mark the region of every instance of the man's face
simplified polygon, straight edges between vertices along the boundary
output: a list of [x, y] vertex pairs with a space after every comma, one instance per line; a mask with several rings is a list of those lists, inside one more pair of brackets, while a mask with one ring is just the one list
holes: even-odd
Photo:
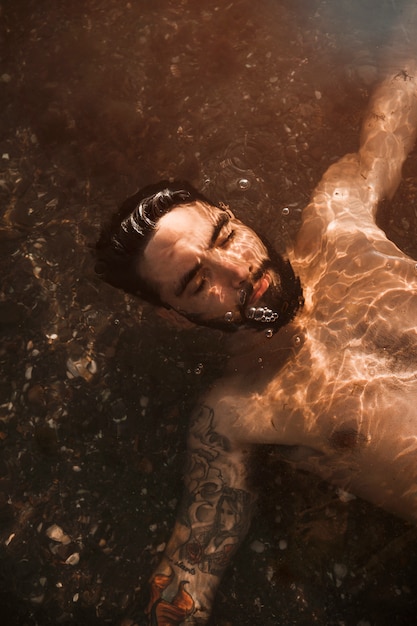
[[[254, 324], [256, 319], [261, 324], [274, 320], [268, 318], [273, 314], [275, 295], [280, 294], [280, 278], [271, 265], [266, 247], [252, 230], [235, 218], [231, 212], [197, 201], [189, 205], [180, 205], [161, 218], [140, 262], [139, 272], [156, 288], [162, 302], [193, 321], [221, 327], [230, 324]], [[268, 319], [259, 321], [262, 313], [265, 319], [265, 312]]]

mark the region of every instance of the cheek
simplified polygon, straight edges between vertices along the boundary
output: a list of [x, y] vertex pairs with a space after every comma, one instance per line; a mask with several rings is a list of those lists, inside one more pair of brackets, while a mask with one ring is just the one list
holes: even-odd
[[268, 254], [266, 249], [260, 240], [256, 237], [252, 237], [248, 235], [244, 235], [240, 240], [236, 242], [236, 251], [243, 260], [247, 261], [251, 261], [255, 260], [257, 263], [261, 263], [264, 259], [268, 257]]

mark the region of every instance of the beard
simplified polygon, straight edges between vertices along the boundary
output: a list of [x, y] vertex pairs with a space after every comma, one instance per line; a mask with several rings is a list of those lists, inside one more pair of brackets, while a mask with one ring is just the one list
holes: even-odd
[[[264, 261], [254, 277], [255, 281], [251, 285], [248, 296], [240, 307], [241, 325], [259, 330], [268, 330], [273, 334], [292, 320], [304, 302], [300, 280], [295, 274], [289, 261], [273, 250], [268, 249], [268, 258]], [[253, 290], [253, 284], [267, 273], [271, 281], [269, 286], [259, 299], [251, 305], [250, 300]]]
[[[259, 330], [268, 331], [271, 335], [293, 320], [298, 310], [302, 307], [304, 300], [300, 280], [295, 274], [289, 261], [263, 242], [269, 255], [262, 261], [260, 266], [253, 276], [251, 282], [244, 283], [239, 291], [241, 301], [236, 311], [226, 311], [224, 317], [207, 320], [203, 320], [197, 316], [188, 316], [191, 322], [229, 332], [233, 332], [245, 327]], [[261, 297], [251, 304], [251, 298], [254, 292], [254, 285], [267, 274], [270, 280], [270, 284]]]

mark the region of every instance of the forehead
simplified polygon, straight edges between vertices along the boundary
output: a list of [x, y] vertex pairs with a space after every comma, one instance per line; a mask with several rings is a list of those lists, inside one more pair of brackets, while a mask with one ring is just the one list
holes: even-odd
[[160, 219], [157, 225], [155, 232], [148, 247], [151, 248], [151, 243], [160, 245], [165, 244], [175, 244], [177, 239], [195, 241], [211, 232], [213, 224], [216, 223], [223, 211], [217, 207], [212, 206], [202, 202], [198, 201], [192, 203], [176, 207]]

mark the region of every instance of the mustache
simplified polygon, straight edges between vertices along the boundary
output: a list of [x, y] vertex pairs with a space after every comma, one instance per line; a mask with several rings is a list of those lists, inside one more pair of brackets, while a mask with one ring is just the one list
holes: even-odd
[[239, 304], [242, 306], [249, 301], [253, 293], [256, 284], [264, 275], [267, 270], [271, 268], [272, 263], [269, 259], [265, 259], [260, 266], [256, 271], [251, 274], [250, 280], [245, 281], [243, 285], [239, 288]]

